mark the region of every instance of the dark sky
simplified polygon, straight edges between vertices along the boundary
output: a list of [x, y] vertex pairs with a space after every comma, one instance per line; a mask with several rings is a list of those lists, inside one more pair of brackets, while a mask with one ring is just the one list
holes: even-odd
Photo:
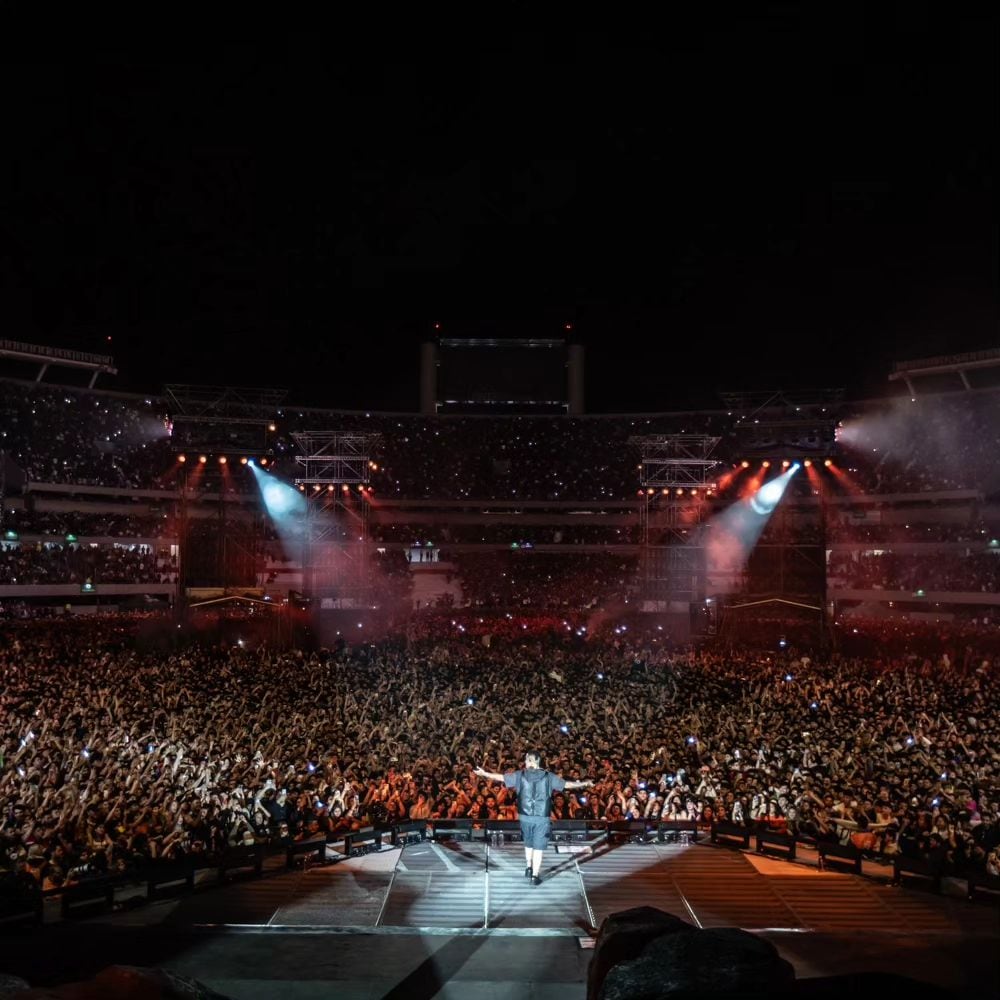
[[418, 343], [437, 320], [449, 335], [559, 335], [568, 321], [588, 347], [588, 405], [598, 411], [714, 405], [718, 388], [846, 386], [855, 393], [882, 391], [890, 359], [998, 345], [998, 244], [995, 176], [998, 94], [997, 22], [969, 19], [919, 3], [836, 5], [804, 22], [796, 6], [773, 4], [742, 20], [653, 24], [625, 17], [599, 31], [536, 32], [507, 26], [456, 43], [455, 32], [394, 39], [323, 31], [264, 45], [155, 53], [105, 47], [86, 59], [11, 51], [3, 65], [8, 182], [3, 185], [0, 299], [5, 337], [98, 350], [110, 348], [120, 365], [119, 387], [153, 391], [166, 380], [284, 385], [302, 403], [351, 407], [416, 408]]

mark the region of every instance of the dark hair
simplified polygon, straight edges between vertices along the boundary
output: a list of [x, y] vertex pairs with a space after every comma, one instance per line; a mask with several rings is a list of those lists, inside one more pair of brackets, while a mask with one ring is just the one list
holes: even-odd
[[529, 750], [525, 752], [525, 757], [531, 757], [537, 760], [540, 766], [543, 762], [542, 754], [534, 750]]

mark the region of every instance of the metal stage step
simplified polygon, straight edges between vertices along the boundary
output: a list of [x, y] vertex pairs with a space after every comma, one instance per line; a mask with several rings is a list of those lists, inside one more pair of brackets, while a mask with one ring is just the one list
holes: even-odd
[[521, 844], [491, 849], [488, 879], [488, 928], [578, 928], [587, 933], [591, 926], [591, 916], [574, 855], [550, 848], [544, 855], [541, 886], [534, 886], [525, 876], [525, 854]]
[[525, 864], [524, 848], [517, 844], [490, 848], [489, 871], [486, 870], [486, 846], [482, 843], [445, 842], [423, 844], [405, 849], [393, 880], [379, 926], [392, 927], [510, 928], [573, 929], [590, 930], [590, 916], [573, 854], [549, 848], [544, 858], [542, 886], [535, 886], [524, 876]]

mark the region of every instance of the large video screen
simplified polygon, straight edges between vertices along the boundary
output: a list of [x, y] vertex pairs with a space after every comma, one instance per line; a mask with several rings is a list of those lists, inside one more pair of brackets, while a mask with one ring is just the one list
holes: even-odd
[[438, 353], [438, 401], [443, 405], [480, 404], [493, 404], [500, 406], [515, 404], [564, 404], [567, 399], [567, 346], [561, 341], [529, 340], [441, 340]]

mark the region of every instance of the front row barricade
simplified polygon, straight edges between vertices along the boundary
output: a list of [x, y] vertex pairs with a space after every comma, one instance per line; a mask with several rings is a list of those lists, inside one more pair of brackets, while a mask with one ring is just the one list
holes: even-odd
[[608, 838], [610, 843], [649, 843], [656, 834], [658, 824], [656, 820], [641, 820], [622, 820], [610, 821], [608, 825]]
[[586, 841], [588, 837], [588, 821], [584, 819], [564, 819], [552, 821], [552, 841], [557, 842]]
[[299, 858], [303, 859], [303, 863], [306, 867], [311, 863], [323, 865], [326, 861], [326, 851], [327, 841], [325, 836], [307, 840], [290, 842], [286, 847], [286, 868], [291, 869], [295, 867]]
[[912, 858], [899, 855], [893, 855], [893, 875], [892, 884], [898, 886], [902, 884], [904, 878], [911, 879], [916, 879], [922, 882], [928, 879], [930, 888], [940, 893], [943, 870], [943, 865], [921, 858]]
[[120, 879], [114, 877], [92, 878], [61, 889], [61, 915], [64, 920], [74, 916], [89, 916], [98, 911], [108, 912], [112, 909], [116, 885], [122, 883]]
[[777, 832], [764, 829], [759, 829], [756, 834], [756, 851], [763, 854], [770, 853], [788, 861], [796, 861], [796, 839], [793, 834]]
[[262, 876], [266, 847], [262, 844], [251, 845], [231, 848], [223, 855], [218, 867], [219, 881], [225, 882], [230, 873], [248, 874], [252, 873], [256, 877]]
[[862, 853], [853, 844], [842, 844], [838, 842], [818, 841], [817, 846], [819, 869], [823, 870], [831, 864], [838, 865], [850, 868], [854, 874], [862, 875]]
[[199, 867], [204, 867], [204, 863], [192, 858], [184, 858], [172, 860], [162, 860], [150, 865], [143, 874], [147, 884], [147, 898], [151, 900], [157, 898], [160, 889], [168, 890], [182, 888], [186, 890], [193, 890], [195, 883], [195, 874]]
[[395, 825], [391, 831], [391, 846], [404, 846], [411, 843], [421, 842], [427, 839], [428, 829], [429, 824], [428, 820], [412, 820]]
[[381, 847], [383, 832], [369, 825], [344, 834], [344, 855], [349, 857], [355, 854], [362, 854], [369, 850], [376, 850]]
[[[515, 820], [486, 819], [485, 824], [485, 841], [498, 847], [505, 842], [519, 842], [523, 840], [519, 821]], [[552, 839], [556, 839], [554, 831]]]
[[[446, 819], [431, 819], [429, 822], [432, 838], [436, 840], [445, 839], [457, 839], [471, 842], [474, 822], [471, 818], [448, 818]], [[481, 823], [482, 821], [475, 821]]]
[[677, 820], [673, 819], [661, 820], [656, 825], [656, 831], [657, 841], [661, 843], [691, 843], [697, 841], [698, 828], [697, 821], [690, 819]]
[[712, 823], [711, 830], [711, 844], [719, 844], [729, 847], [737, 847], [748, 850], [750, 846], [751, 828], [742, 825], [725, 821], [717, 821]]
[[42, 924], [44, 900], [41, 888], [32, 880], [24, 882], [16, 881], [12, 873], [1, 873], [0, 878], [0, 925]]
[[1000, 903], [1000, 875], [993, 875], [986, 872], [976, 872], [967, 876], [967, 896], [968, 900], [986, 899], [995, 903]]

